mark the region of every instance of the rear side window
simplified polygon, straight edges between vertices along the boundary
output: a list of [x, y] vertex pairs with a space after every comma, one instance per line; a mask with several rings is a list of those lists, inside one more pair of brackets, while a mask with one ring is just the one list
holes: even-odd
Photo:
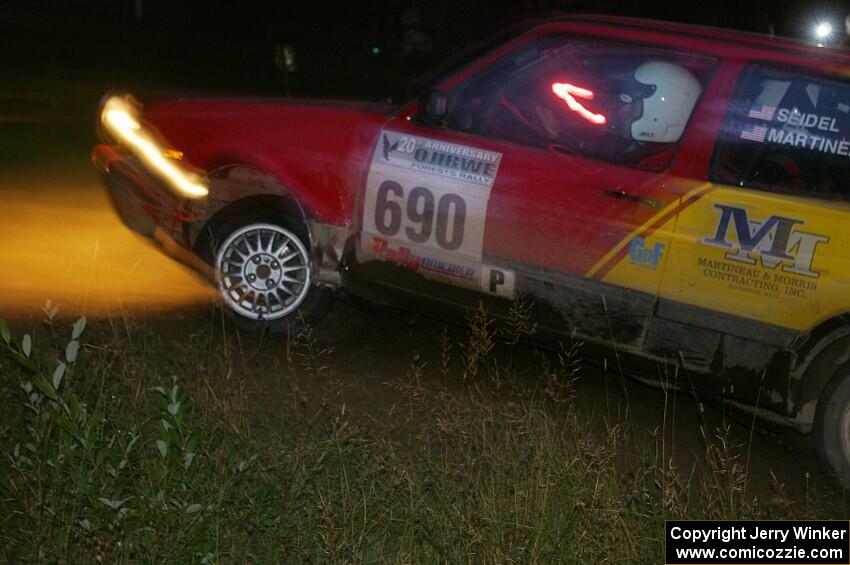
[[667, 167], [715, 66], [715, 60], [642, 47], [560, 36], [544, 36], [518, 48], [457, 86], [449, 95], [448, 126], [453, 129], [650, 170], [660, 170]]
[[850, 84], [829, 79], [782, 71], [756, 64], [745, 71], [737, 86], [714, 152], [710, 174], [713, 181], [765, 190], [845, 200], [850, 199], [850, 185], [846, 182], [850, 177]]

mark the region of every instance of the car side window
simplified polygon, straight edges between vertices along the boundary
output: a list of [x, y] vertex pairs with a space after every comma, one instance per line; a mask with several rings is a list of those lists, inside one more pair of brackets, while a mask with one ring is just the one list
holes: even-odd
[[560, 36], [547, 36], [531, 41], [460, 84], [449, 93], [447, 126], [456, 130], [603, 160], [648, 170], [663, 170], [668, 166], [716, 64], [712, 59], [587, 39], [577, 39]]
[[744, 71], [737, 85], [717, 142], [710, 171], [711, 180], [732, 185], [832, 199], [850, 200], [850, 187], [841, 181], [850, 177], [850, 83], [783, 71], [760, 65], [753, 65]]

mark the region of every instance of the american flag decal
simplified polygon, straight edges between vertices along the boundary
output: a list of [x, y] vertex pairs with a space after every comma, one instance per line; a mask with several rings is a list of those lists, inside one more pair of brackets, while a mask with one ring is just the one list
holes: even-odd
[[742, 132], [740, 136], [741, 140], [742, 139], [759, 142], [764, 142], [766, 135], [768, 130], [766, 126], [752, 125], [746, 127]]
[[747, 117], [770, 121], [773, 119], [774, 114], [776, 110], [776, 107], [762, 104], [755, 104], [750, 110]]

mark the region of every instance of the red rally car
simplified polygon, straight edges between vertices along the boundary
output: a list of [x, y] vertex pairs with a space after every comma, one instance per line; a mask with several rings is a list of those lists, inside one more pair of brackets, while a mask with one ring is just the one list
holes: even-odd
[[370, 299], [454, 318], [482, 300], [494, 316], [506, 316], [514, 299], [527, 302], [541, 330], [556, 338], [575, 329], [589, 354], [611, 352], [642, 376], [687, 372], [687, 389], [814, 435], [819, 456], [828, 469], [850, 486], [850, 208], [850, 57], [838, 51], [755, 35], [623, 18], [575, 16], [525, 22], [449, 65], [417, 99], [397, 106], [307, 100], [177, 99], [143, 107], [129, 95], [110, 95], [103, 100], [99, 129], [103, 142], [92, 156], [126, 225], [208, 274], [237, 324], [287, 331], [302, 320], [317, 321], [338, 289]]

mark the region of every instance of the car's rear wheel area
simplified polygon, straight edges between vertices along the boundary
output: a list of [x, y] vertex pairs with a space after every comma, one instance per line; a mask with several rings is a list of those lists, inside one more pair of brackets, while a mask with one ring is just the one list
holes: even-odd
[[822, 467], [840, 481], [845, 489], [850, 490], [850, 364], [845, 364], [834, 375], [822, 392], [818, 402], [818, 406], [813, 433], [816, 452]]
[[216, 288], [230, 318], [237, 327], [250, 330], [265, 330], [277, 333], [288, 333], [296, 331], [305, 323], [317, 323], [327, 311], [333, 298], [330, 292], [315, 285], [312, 276], [312, 267], [306, 228], [281, 216], [244, 216], [210, 228], [201, 252], [214, 269]]

